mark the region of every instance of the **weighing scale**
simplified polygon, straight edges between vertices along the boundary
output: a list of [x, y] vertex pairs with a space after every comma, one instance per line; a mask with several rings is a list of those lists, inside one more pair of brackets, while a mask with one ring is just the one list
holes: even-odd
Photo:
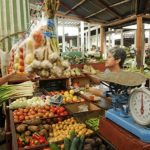
[[144, 86], [146, 79], [142, 74], [122, 71], [123, 72], [118, 73], [114, 73], [100, 74], [96, 76], [95, 77], [101, 80], [103, 84], [106, 84], [102, 81], [109, 82], [109, 87], [110, 91], [105, 92], [104, 95], [109, 97], [110, 95], [112, 98], [112, 108], [106, 111], [105, 117], [116, 123], [118, 125], [127, 130], [141, 139], [143, 142], [150, 143], [150, 90]]

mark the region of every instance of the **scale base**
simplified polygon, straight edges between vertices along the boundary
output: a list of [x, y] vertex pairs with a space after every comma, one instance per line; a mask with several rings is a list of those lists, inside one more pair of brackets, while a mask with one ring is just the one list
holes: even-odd
[[143, 142], [150, 143], [150, 128], [139, 125], [133, 121], [132, 117], [128, 116], [130, 117], [121, 117], [120, 114], [120, 110], [118, 110], [110, 109], [106, 111], [105, 117], [109, 119], [117, 124], [128, 131], [140, 138]]

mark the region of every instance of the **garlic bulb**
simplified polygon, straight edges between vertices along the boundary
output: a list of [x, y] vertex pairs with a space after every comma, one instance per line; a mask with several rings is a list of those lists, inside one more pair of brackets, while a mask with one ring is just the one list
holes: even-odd
[[36, 69], [40, 69], [41, 67], [41, 62], [35, 59], [32, 63], [32, 68]]
[[40, 61], [42, 61], [44, 59], [44, 55], [45, 47], [41, 48], [39, 48], [34, 51], [34, 58], [35, 58]]
[[48, 56], [49, 61], [53, 63], [53, 62], [58, 61], [56, 60], [60, 58], [60, 57], [58, 52], [56, 52], [49, 54], [49, 58]]
[[61, 65], [65, 68], [69, 68], [70, 66], [69, 62], [67, 60], [61, 59]]
[[41, 62], [41, 68], [45, 69], [49, 69], [52, 68], [52, 64], [48, 61], [47, 56], [48, 58], [48, 51], [49, 50], [45, 49], [45, 54], [44, 61]]
[[63, 71], [61, 67], [55, 66], [54, 66], [52, 70], [53, 74], [54, 74], [58, 77], [61, 77], [63, 73]]
[[40, 74], [41, 78], [42, 77], [48, 78], [49, 76], [49, 71], [46, 70], [42, 70]]

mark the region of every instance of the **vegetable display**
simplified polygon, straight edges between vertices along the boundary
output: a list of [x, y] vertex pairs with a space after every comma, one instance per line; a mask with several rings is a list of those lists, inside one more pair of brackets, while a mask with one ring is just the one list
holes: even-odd
[[50, 106], [46, 105], [44, 106], [38, 106], [32, 107], [20, 108], [13, 111], [13, 116], [15, 124], [16, 123], [21, 121], [21, 122], [25, 120], [29, 120], [41, 118], [49, 118], [61, 116], [65, 116], [69, 114], [68, 113], [64, 107], [60, 106]]
[[99, 128], [99, 118], [91, 118], [85, 121], [85, 123], [95, 131], [97, 131]]
[[0, 86], [0, 105], [4, 102], [10, 99], [11, 97], [11, 99], [27, 96], [33, 96], [34, 88], [34, 83], [30, 81], [26, 81], [28, 82], [19, 83], [21, 84], [11, 85], [4, 85]]

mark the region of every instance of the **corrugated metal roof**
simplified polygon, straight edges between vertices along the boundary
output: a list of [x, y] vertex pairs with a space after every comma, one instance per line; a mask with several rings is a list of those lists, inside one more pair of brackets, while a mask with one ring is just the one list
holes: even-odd
[[[143, 13], [150, 13], [150, 0], [60, 0], [61, 5], [58, 16], [65, 17], [71, 16], [72, 17], [76, 17], [88, 22], [89, 21], [97, 22], [106, 24], [120, 19], [123, 19], [129, 16], [138, 14]], [[35, 3], [36, 0], [29, 0], [32, 2], [30, 3]], [[42, 2], [44, 1], [42, 0], [37, 0]]]

